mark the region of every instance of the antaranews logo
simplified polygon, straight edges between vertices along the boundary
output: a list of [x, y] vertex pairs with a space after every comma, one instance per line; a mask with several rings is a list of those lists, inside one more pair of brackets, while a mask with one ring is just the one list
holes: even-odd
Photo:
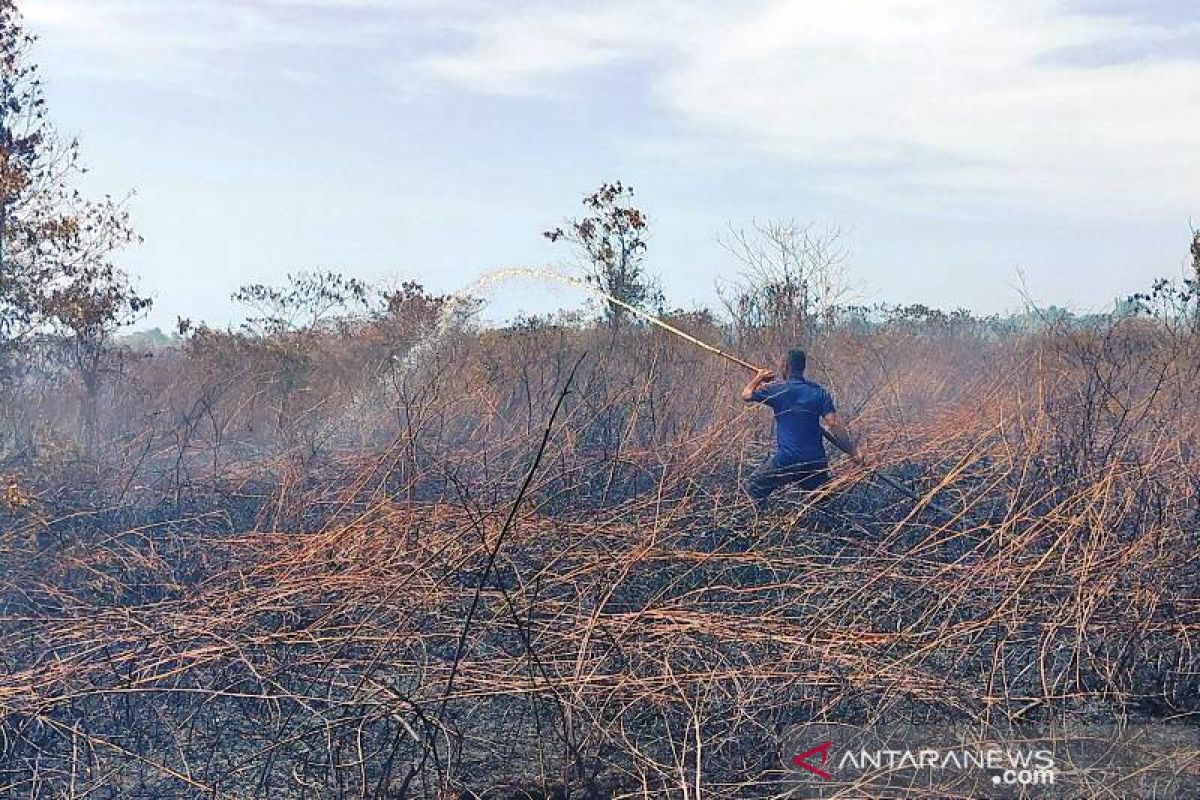
[[[836, 760], [836, 769], [843, 774], [858, 774], [884, 770], [891, 772], [910, 770], [944, 771], [949, 770], [988, 770], [994, 785], [1053, 785], [1055, 780], [1056, 768], [1053, 752], [1047, 748], [1005, 747], [997, 743], [981, 743], [977, 745], [946, 748], [936, 747], [923, 747], [919, 749], [887, 747], [862, 747], [844, 750]], [[825, 741], [791, 758], [792, 764], [827, 781], [834, 776], [825, 769], [833, 742]], [[809, 761], [820, 755], [820, 768]]]
[[[1042, 728], [1028, 726], [981, 730], [978, 726], [858, 726], [815, 723], [792, 730], [782, 743], [797, 797], [841, 796], [848, 788], [872, 796], [926, 796], [931, 793], [988, 798], [1027, 796], [1030, 790], [1048, 796], [1144, 796], [1148, 788], [1155, 797], [1200, 797], [1200, 733], [1185, 726], [1147, 725], [1138, 727]], [[1070, 770], [1063, 772], [1061, 765], [1070, 764]]]
[[[833, 743], [829, 741], [825, 741], [816, 746], [809, 749], [803, 753], [793, 756], [791, 761], [794, 765], [810, 772], [822, 778], [827, 781], [832, 779], [832, 775], [823, 769], [828, 757], [828, 752]], [[817, 754], [821, 755], [821, 769], [809, 763], [808, 759]]]

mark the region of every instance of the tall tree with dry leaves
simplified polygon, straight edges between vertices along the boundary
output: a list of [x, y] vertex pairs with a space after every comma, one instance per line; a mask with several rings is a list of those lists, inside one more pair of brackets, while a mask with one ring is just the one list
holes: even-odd
[[27, 32], [15, 0], [0, 0], [0, 384], [13, 381], [22, 369], [21, 349], [32, 344], [46, 345], [78, 378], [82, 393], [81, 432], [86, 448], [94, 450], [96, 439], [96, 402], [104, 375], [112, 368], [112, 333], [142, 316], [151, 301], [135, 292], [128, 275], [110, 261], [115, 251], [140, 240], [133, 230], [124, 203], [107, 196], [98, 201], [86, 199], [74, 184], [83, 171], [78, 140], [61, 140], [50, 121], [43, 86], [31, 53], [36, 38]]
[[[633, 204], [634, 189], [618, 181], [602, 184], [599, 189], [584, 198], [583, 203], [589, 214], [581, 219], [568, 219], [565, 224], [543, 233], [544, 237], [553, 242], [564, 241], [575, 245], [585, 262], [587, 281], [603, 292], [633, 307], [662, 307], [662, 293], [656, 281], [647, 273], [644, 262], [647, 245], [648, 220], [644, 212]], [[618, 304], [609, 302], [605, 306], [605, 316], [610, 325], [617, 328], [628, 312]]]

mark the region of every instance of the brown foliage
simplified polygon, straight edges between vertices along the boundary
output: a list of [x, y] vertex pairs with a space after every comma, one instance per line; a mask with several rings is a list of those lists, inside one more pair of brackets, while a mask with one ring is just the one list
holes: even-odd
[[130, 485], [122, 510], [55, 485], [16, 478], [0, 548], [5, 614], [1, 622], [4, 793], [48, 796], [94, 788], [100, 796], [378, 797], [530, 792], [677, 794], [699, 782], [714, 796], [762, 795], [782, 789], [778, 733], [808, 719], [942, 721], [1157, 719], [1197, 712], [1196, 615], [1196, 343], [1145, 321], [1011, 338], [930, 334], [910, 324], [871, 332], [832, 332], [813, 347], [815, 376], [828, 384], [880, 463], [951, 515], [905, 498], [843, 462], [829, 497], [794, 499], [762, 519], [748, 513], [737, 483], [765, 447], [766, 419], [733, 398], [741, 377], [719, 361], [654, 333], [535, 324], [450, 338], [416, 374], [392, 374], [399, 321], [384, 318], [318, 334], [292, 414], [310, 432], [325, 431], [319, 456], [259, 425], [273, 411], [266, 345], [232, 334], [193, 340], [185, 350], [141, 362], [122, 403], [169, 410], [144, 427], [146, 457], [110, 468], [112, 484]]

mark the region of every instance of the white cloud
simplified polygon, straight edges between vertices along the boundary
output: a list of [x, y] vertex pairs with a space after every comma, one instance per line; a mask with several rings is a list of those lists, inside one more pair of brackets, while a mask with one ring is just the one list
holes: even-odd
[[500, 94], [531, 94], [544, 89], [547, 79], [586, 68], [593, 68], [625, 60], [648, 48], [649, 44], [629, 15], [621, 12], [578, 12], [568, 11], [535, 17], [485, 19], [469, 30], [474, 42], [466, 53], [433, 55], [419, 60], [415, 66], [436, 80], [484, 92]]
[[799, 3], [776, 3], [764, 15], [689, 48], [688, 57], [661, 85], [660, 96], [694, 125], [736, 133], [771, 151], [804, 160], [903, 166], [910, 161], [933, 181], [976, 182], [998, 188], [1034, 188], [1052, 191], [1056, 181], [1082, 182], [1111, 191], [1141, 171], [1187, 166], [1200, 130], [1200, 61], [1153, 61], [1092, 67], [1055, 63], [1055, 52], [1067, 46], [1103, 48], [1112, 38], [1142, 33], [1119, 20], [1079, 17], [1057, 13], [1051, 3], [999, 4], [977, 0], [958, 0], [952, 4], [936, 2], [879, 3], [843, 2], [815, 14]]
[[[26, 0], [29, 22], [75, 54], [80, 71], [174, 83], [194, 89], [213, 76], [236, 77], [238, 69], [259, 69], [295, 81], [297, 64], [269, 64], [266, 49], [298, 54], [333, 47], [363, 49], [363, 80], [383, 75], [409, 96], [424, 96], [434, 90], [573, 100], [591, 90], [590, 77], [616, 67], [640, 76], [635, 90], [695, 141], [717, 140], [738, 154], [847, 173], [843, 186], [888, 198], [913, 193], [935, 198], [965, 191], [1057, 207], [1119, 196], [1125, 205], [1178, 212], [1200, 184], [1200, 55], [1179, 44], [1200, 37], [1200, 19], [1153, 24], [1128, 14], [1082, 14], [1062, 0], [764, 0], [753, 3], [617, 0], [597, 4], [408, 0]], [[630, 118], [627, 139], [639, 138], [638, 120]]]
[[[425, 78], [460, 89], [495, 94], [561, 93], [563, 80], [582, 71], [637, 60], [654, 60], [647, 83], [659, 107], [673, 113], [684, 130], [766, 155], [816, 167], [873, 167], [897, 186], [937, 193], [949, 189], [1033, 196], [1033, 202], [1089, 201], [1095, 193], [1136, 195], [1139, 204], [1176, 207], [1189, 200], [1200, 179], [1200, 56], [1156, 55], [1158, 45], [1200, 31], [1196, 21], [1165, 28], [1118, 15], [1083, 15], [1054, 0], [846, 0], [836, 3], [774, 0], [757, 4], [609, 3], [591, 14], [543, 6], [518, 13], [505, 9], [464, 21], [467, 46], [415, 62]], [[1103, 53], [1141, 52], [1139, 59], [1102, 58]]]
[[671, 31], [671, 26], [689, 17], [685, 6], [668, 0], [648, 0], [634, 4], [627, 0], [594, 6], [536, 3], [517, 9], [512, 5], [486, 4], [438, 18], [442, 29], [466, 41], [462, 46], [444, 45], [440, 50], [404, 64], [399, 74], [409, 79], [430, 80], [441, 85], [475, 92], [503, 95], [553, 95], [561, 80], [586, 70], [627, 63], [677, 51], [679, 30]]
[[29, 29], [42, 37], [42, 45], [54, 52], [56, 71], [83, 77], [163, 84], [185, 91], [204, 93], [213, 92], [212, 79], [232, 81], [262, 69], [286, 79], [296, 71], [288, 66], [275, 70], [266, 48], [297, 53], [335, 47], [346, 48], [383, 44], [398, 25], [400, 9], [425, 5], [420, 0], [398, 3], [393, 0], [85, 0], [24, 0], [22, 7]]

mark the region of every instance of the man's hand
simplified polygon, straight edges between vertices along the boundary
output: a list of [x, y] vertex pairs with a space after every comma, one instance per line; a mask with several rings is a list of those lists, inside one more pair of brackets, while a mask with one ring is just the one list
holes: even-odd
[[743, 401], [750, 402], [752, 394], [764, 383], [773, 380], [775, 376], [774, 372], [768, 369], [758, 369], [754, 375], [742, 390], [741, 397]]
[[865, 468], [868, 467], [868, 459], [860, 448], [854, 443], [845, 427], [841, 422], [835, 410], [823, 416], [822, 421], [827, 432], [827, 437], [844, 453], [855, 463]]
[[775, 373], [769, 369], [759, 369], [752, 380], [752, 382], [756, 387], [775, 378]]

